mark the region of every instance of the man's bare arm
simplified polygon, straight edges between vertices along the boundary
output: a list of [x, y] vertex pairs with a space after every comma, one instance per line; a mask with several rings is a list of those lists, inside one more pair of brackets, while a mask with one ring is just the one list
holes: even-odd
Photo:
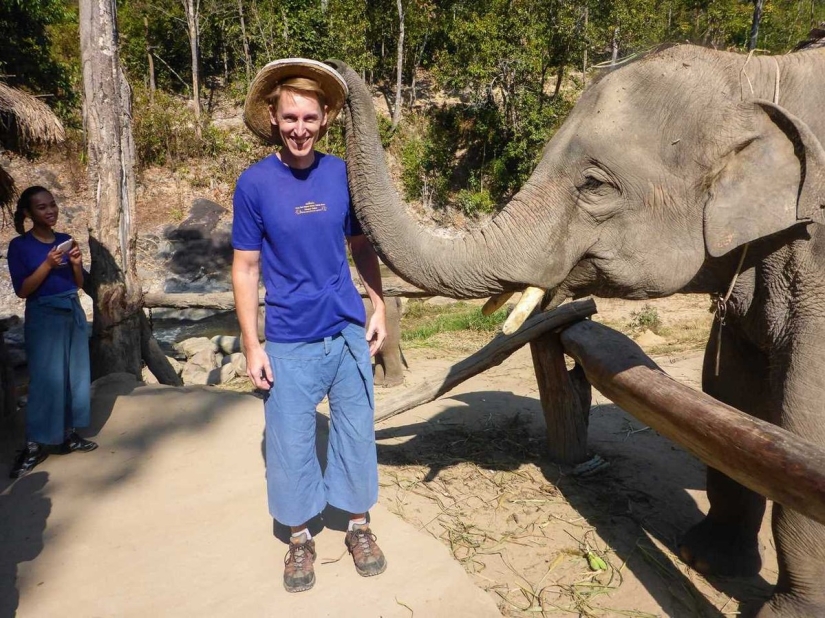
[[387, 334], [386, 325], [386, 311], [383, 298], [382, 284], [377, 256], [372, 246], [366, 236], [360, 235], [348, 238], [351, 253], [355, 266], [374, 308], [374, 312], [366, 331], [366, 337], [370, 344], [370, 352], [373, 357], [382, 347]]
[[258, 389], [269, 390], [274, 380], [268, 356], [258, 340], [257, 328], [258, 324], [258, 288], [260, 272], [260, 251], [250, 251], [234, 250], [232, 273], [233, 291], [235, 300], [236, 312], [240, 326], [247, 365], [247, 374]]

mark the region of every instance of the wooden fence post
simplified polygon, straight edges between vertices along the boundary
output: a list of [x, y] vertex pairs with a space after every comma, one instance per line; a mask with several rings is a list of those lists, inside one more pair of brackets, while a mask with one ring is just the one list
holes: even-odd
[[591, 395], [591, 390], [580, 367], [568, 372], [565, 364], [563, 348], [558, 334], [551, 332], [533, 340], [530, 345], [547, 431], [547, 445], [549, 458], [557, 463], [568, 464], [577, 464], [587, 459], [587, 436]]

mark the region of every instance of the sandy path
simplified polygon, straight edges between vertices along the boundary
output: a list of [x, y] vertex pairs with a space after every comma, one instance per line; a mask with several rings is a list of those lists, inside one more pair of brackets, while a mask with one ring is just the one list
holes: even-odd
[[375, 530], [388, 557], [388, 570], [378, 578], [359, 578], [344, 550], [343, 532], [327, 529], [316, 537], [319, 555], [316, 588], [300, 595], [286, 594], [281, 583], [284, 545], [273, 537], [272, 521], [267, 514], [261, 447], [262, 424], [261, 402], [254, 397], [202, 388], [140, 387], [116, 399], [117, 387], [99, 388], [94, 407], [97, 425], [105, 423], [97, 438], [102, 447], [93, 453], [50, 458], [33, 473], [10, 486], [4, 480], [0, 497], [0, 616], [21, 618], [189, 616], [224, 617], [327, 616], [358, 617], [461, 616], [499, 616], [493, 601], [474, 585], [441, 544], [378, 506], [372, 512]]

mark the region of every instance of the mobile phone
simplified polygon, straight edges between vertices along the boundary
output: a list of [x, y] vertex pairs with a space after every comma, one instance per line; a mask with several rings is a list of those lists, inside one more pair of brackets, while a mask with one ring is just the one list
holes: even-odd
[[65, 252], [70, 250], [71, 249], [73, 244], [73, 241], [70, 237], [69, 239], [63, 242], [56, 246], [56, 249], [61, 252]]

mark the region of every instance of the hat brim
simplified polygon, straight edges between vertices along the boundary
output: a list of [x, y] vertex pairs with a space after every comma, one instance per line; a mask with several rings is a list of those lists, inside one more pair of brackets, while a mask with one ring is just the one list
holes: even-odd
[[265, 142], [275, 145], [282, 145], [277, 127], [271, 122], [269, 108], [266, 98], [281, 81], [295, 77], [303, 77], [315, 80], [324, 92], [327, 106], [327, 122], [319, 133], [318, 138], [323, 136], [344, 105], [348, 92], [346, 83], [341, 75], [330, 66], [315, 60], [300, 58], [287, 58], [270, 62], [259, 71], [250, 85], [244, 106], [244, 122], [251, 131]]

